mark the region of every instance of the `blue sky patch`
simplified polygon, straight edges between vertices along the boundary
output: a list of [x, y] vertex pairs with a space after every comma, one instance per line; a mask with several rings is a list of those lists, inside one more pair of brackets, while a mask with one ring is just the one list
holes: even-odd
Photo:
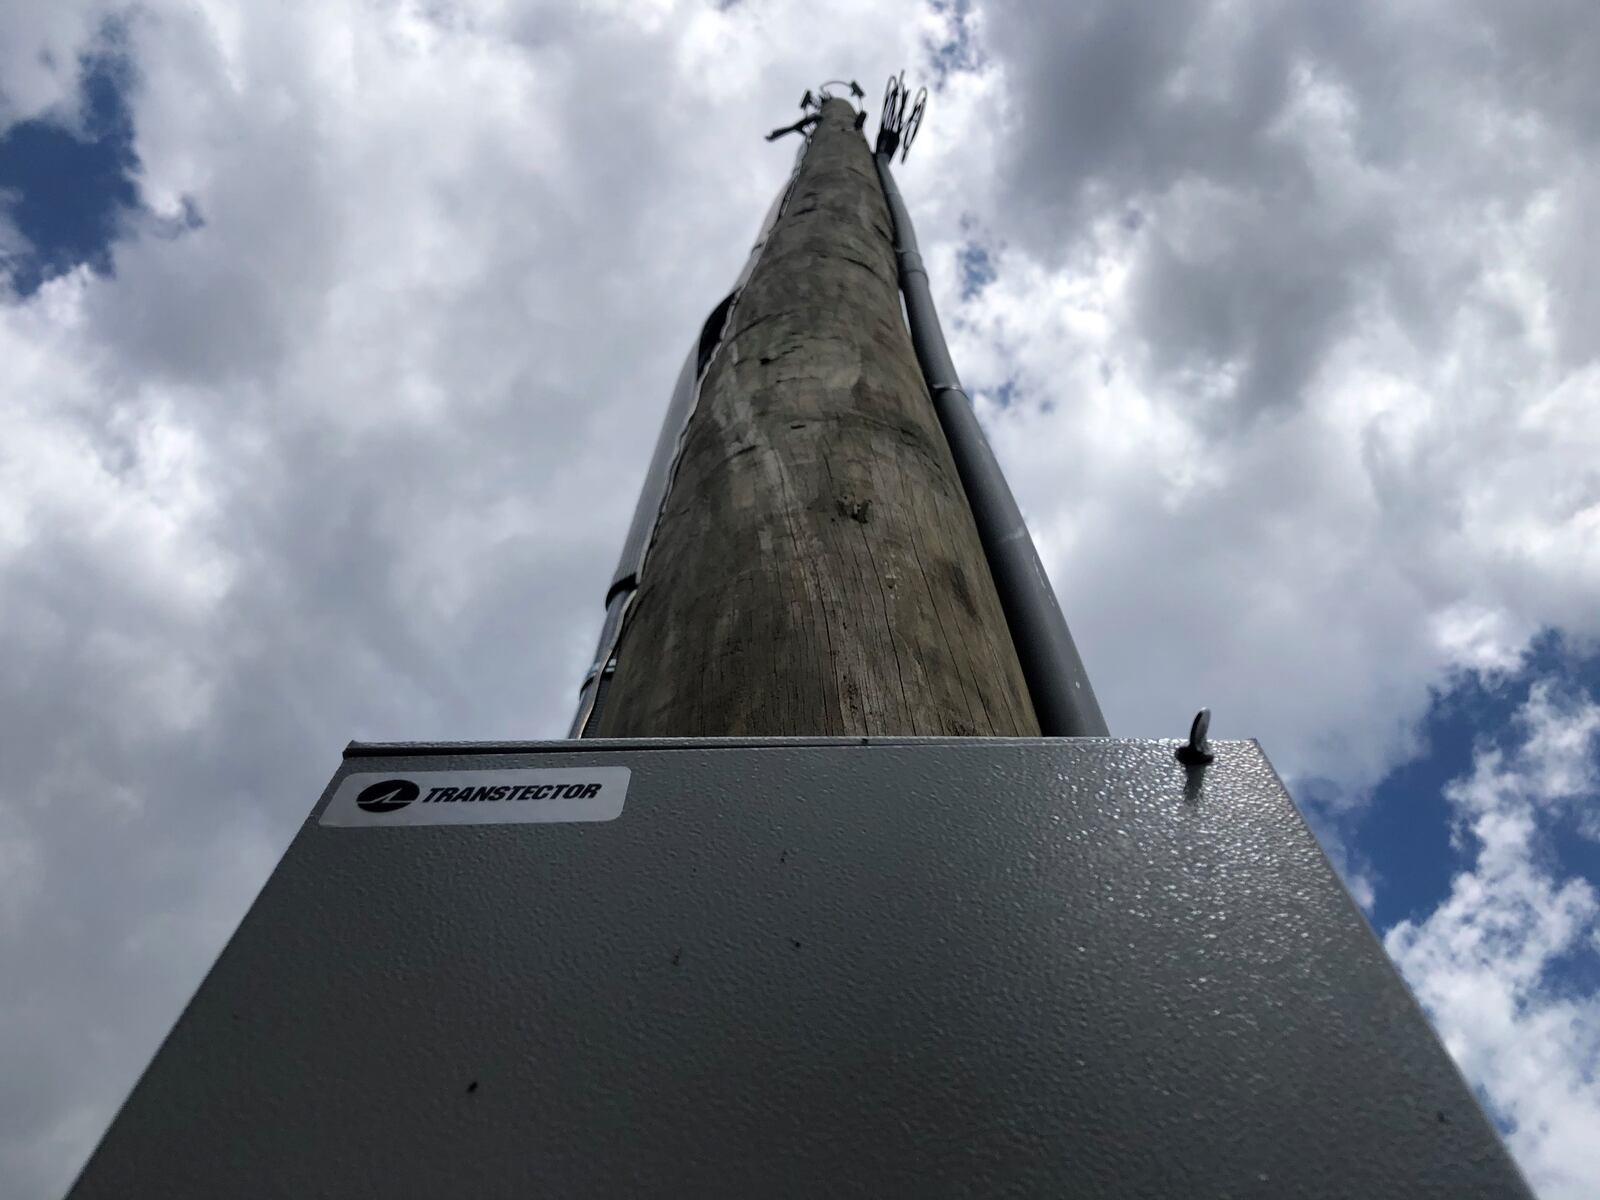
[[[1375, 868], [1377, 878], [1372, 921], [1382, 930], [1403, 919], [1425, 917], [1448, 894], [1453, 875], [1470, 865], [1474, 847], [1453, 848], [1450, 843], [1452, 811], [1442, 792], [1447, 784], [1471, 773], [1475, 745], [1515, 745], [1520, 735], [1511, 722], [1537, 680], [1555, 680], [1563, 691], [1600, 698], [1600, 654], [1580, 652], [1552, 631], [1536, 639], [1519, 673], [1490, 680], [1476, 673], [1464, 673], [1450, 690], [1435, 692], [1422, 731], [1427, 749], [1421, 757], [1391, 773], [1376, 789], [1372, 804], [1353, 841], [1355, 851]], [[1550, 849], [1557, 878], [1579, 876], [1600, 884], [1600, 845], [1579, 835], [1570, 819], [1556, 822]]]
[[985, 287], [997, 278], [997, 272], [991, 257], [985, 247], [973, 242], [968, 242], [962, 246], [958, 253], [958, 266], [961, 277], [961, 299], [965, 301], [973, 298]]
[[935, 42], [929, 38], [926, 43], [934, 71], [934, 81], [930, 91], [939, 91], [949, 76], [955, 72], [977, 70], [983, 63], [982, 53], [972, 28], [970, 0], [931, 0], [930, 7], [935, 13], [949, 17], [949, 36], [942, 42]]
[[102, 49], [83, 59], [79, 90], [83, 127], [75, 131], [57, 120], [41, 118], [16, 123], [0, 137], [0, 206], [24, 244], [6, 247], [0, 260], [16, 294], [29, 296], [45, 281], [84, 262], [103, 274], [112, 271], [110, 248], [128, 214], [138, 209], [139, 197], [133, 178], [139, 163], [133, 147], [133, 124], [128, 98], [134, 78], [133, 68], [114, 31], [109, 32]]

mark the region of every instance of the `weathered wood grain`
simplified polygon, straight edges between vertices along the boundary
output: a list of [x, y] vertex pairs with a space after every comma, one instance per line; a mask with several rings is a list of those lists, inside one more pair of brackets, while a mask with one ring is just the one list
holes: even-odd
[[1033, 735], [1039, 730], [980, 545], [901, 317], [888, 215], [867, 147], [848, 104], [830, 100], [803, 163], [793, 195], [730, 319], [725, 341], [708, 371], [620, 645], [618, 664], [597, 731], [600, 736]]

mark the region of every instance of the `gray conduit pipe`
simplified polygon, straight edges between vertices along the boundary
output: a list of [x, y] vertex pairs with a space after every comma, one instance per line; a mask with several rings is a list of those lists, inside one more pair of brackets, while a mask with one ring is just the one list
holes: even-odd
[[887, 155], [876, 154], [875, 163], [892, 221], [898, 274], [914, 349], [968, 500], [1041, 729], [1046, 736], [1101, 737], [1110, 735], [1086, 672], [1021, 513], [957, 375], [942, 332], [908, 212], [890, 170]]

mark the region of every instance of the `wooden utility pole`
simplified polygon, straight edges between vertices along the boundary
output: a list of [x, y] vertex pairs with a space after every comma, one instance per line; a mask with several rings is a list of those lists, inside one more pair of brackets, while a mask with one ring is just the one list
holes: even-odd
[[1039, 728], [974, 523], [902, 318], [888, 209], [854, 109], [844, 100], [825, 99], [792, 191], [728, 317], [721, 344], [704, 375], [618, 646], [616, 670], [593, 736], [1035, 735]]

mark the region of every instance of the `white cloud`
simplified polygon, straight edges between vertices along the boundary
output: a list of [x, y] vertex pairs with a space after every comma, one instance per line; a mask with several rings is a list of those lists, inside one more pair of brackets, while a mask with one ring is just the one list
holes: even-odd
[[[1510, 669], [1540, 627], [1596, 635], [1595, 249], [1583, 223], [1593, 206], [1592, 19], [1538, 20], [1487, 5], [1470, 29], [1449, 10], [1285, 3], [1251, 15], [1233, 5], [984, 5], [967, 17], [908, 4], [651, 5], [155, 2], [126, 11], [141, 192], [161, 221], [136, 222], [116, 249], [114, 278], [74, 272], [0, 314], [0, 960], [29, 965], [1, 988], [0, 1170], [27, 1197], [63, 1187], [352, 738], [529, 737], [562, 733], [643, 466], [683, 350], [734, 277], [793, 149], [761, 140], [823, 76], [859, 77], [874, 105], [888, 68], [932, 80], [927, 48], [964, 32], [973, 69], [948, 76], [902, 175], [964, 375], [989, 392], [1016, 381], [1011, 407], [983, 407], [1117, 732], [1175, 737], [1205, 702], [1221, 736], [1257, 735], [1291, 777], [1323, 779], [1351, 813], [1367, 787], [1410, 752], [1430, 687], [1458, 668]], [[0, 122], [71, 107], [77, 55], [97, 37], [105, 7], [40, 0], [0, 9]], [[988, 245], [999, 276], [969, 302], [958, 299], [957, 249], [974, 236]], [[171, 235], [189, 203], [204, 224]]]
[[1512, 749], [1479, 749], [1471, 774], [1447, 788], [1463, 842], [1474, 851], [1472, 867], [1454, 878], [1449, 896], [1426, 918], [1399, 923], [1384, 940], [1466, 1075], [1480, 1088], [1494, 1113], [1510, 1127], [1510, 1145], [1536, 1189], [1547, 1198], [1589, 1197], [1600, 1174], [1600, 1151], [1593, 1134], [1600, 1125], [1600, 991], [1570, 984], [1565, 964], [1575, 956], [1595, 956], [1600, 902], [1590, 881], [1562, 875], [1551, 855], [1554, 827], [1577, 816], [1594, 839], [1593, 811], [1600, 794], [1595, 742], [1600, 732], [1600, 704], [1563, 696], [1549, 682], [1536, 685], [1518, 718], [1523, 740]]
[[[1418, 744], [1413, 732], [1434, 685], [1461, 669], [1513, 670], [1537, 631], [1555, 626], [1579, 641], [1600, 635], [1600, 493], [1595, 470], [1600, 364], [1568, 334], [1596, 275], [1592, 240], [1576, 236], [1567, 215], [1588, 209], [1588, 134], [1556, 86], [1527, 95], [1525, 61], [1485, 60], [1480, 37], [1440, 11], [1289, 3], [1251, 12], [1183, 0], [1150, 11], [1094, 3], [1046, 9], [1001, 2], [984, 19], [991, 65], [959, 95], [958, 140], [927, 146], [920, 176], [909, 183], [967, 383], [990, 393], [1011, 383], [1010, 407], [985, 412], [998, 449], [1029, 514], [1114, 730], [1171, 736], [1194, 706], [1211, 704], [1220, 734], [1256, 734], [1293, 777], [1332, 780], [1351, 804]], [[992, 252], [999, 278], [964, 301], [952, 249], [973, 235]], [[1515, 42], [1509, 10], [1490, 9], [1488, 27]], [[1568, 34], [1599, 50], [1593, 21], [1574, 19]]]
[[77, 82], [79, 75], [79, 55], [95, 41], [108, 14], [114, 9], [112, 5], [91, 0], [77, 3], [13, 5], [5, 15], [5, 36], [0, 38], [0, 135], [12, 124], [46, 114], [71, 125], [77, 118]]

